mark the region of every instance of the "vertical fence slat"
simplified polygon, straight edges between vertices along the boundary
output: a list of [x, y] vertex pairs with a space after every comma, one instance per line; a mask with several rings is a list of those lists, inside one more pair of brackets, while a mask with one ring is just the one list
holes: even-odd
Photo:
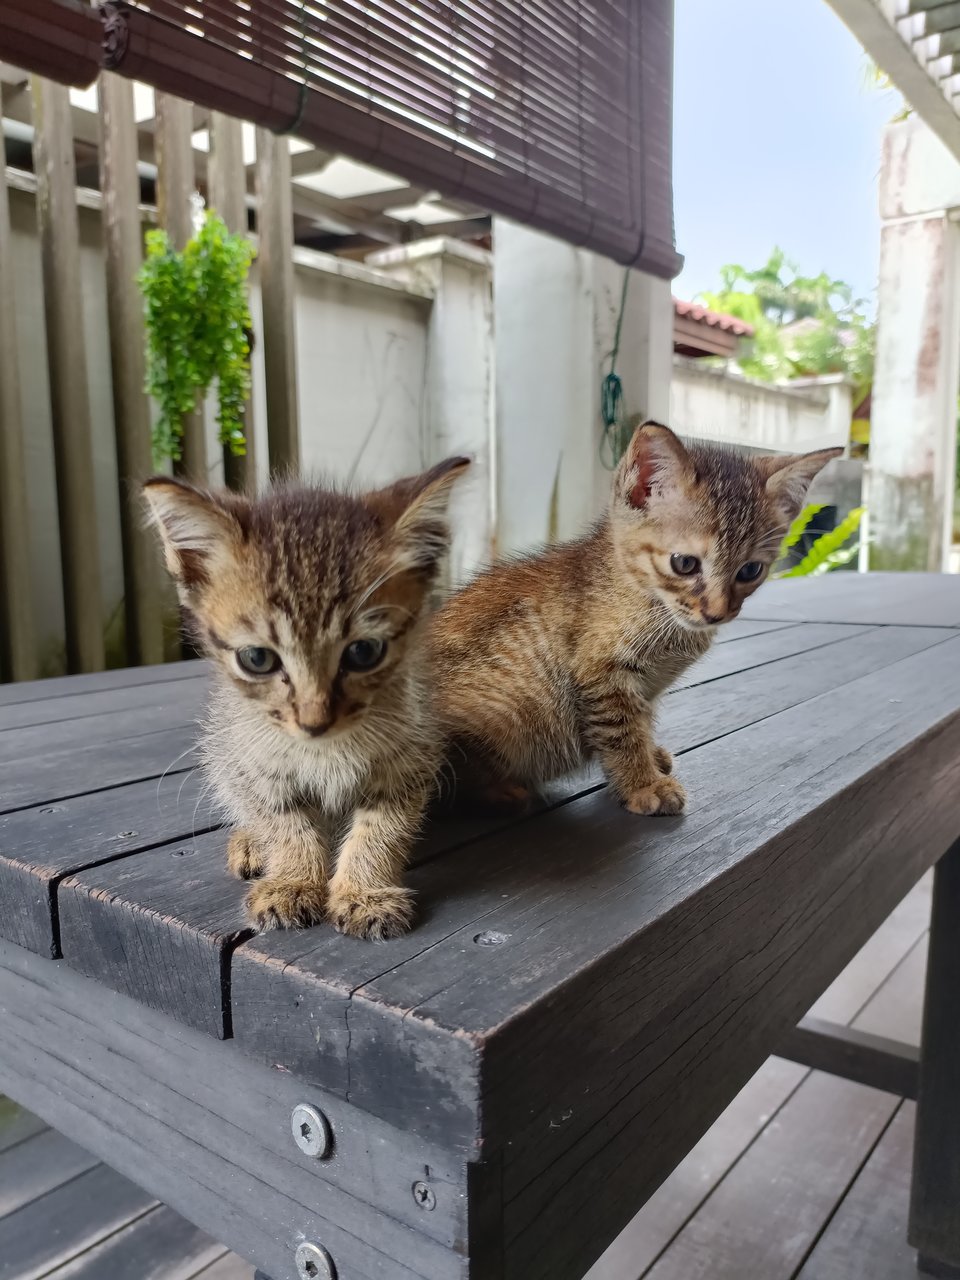
[[20, 396], [15, 299], [13, 284], [13, 250], [5, 172], [5, 146], [0, 132], [0, 571], [0, 679], [29, 680], [38, 674], [32, 593], [30, 579], [22, 411]]
[[[239, 120], [215, 111], [211, 116], [208, 178], [209, 184], [208, 203], [222, 218], [229, 230], [236, 234], [247, 235], [246, 176], [243, 154], [242, 124]], [[224, 474], [227, 485], [233, 489], [254, 492], [256, 488], [256, 463], [252, 413], [249, 404], [244, 411], [245, 456], [236, 456], [224, 445]]]
[[34, 76], [32, 83], [35, 134], [34, 159], [37, 182], [37, 213], [41, 246], [51, 408], [55, 454], [66, 627], [67, 664], [70, 671], [96, 671], [104, 667], [104, 645], [98, 534], [96, 514], [90, 406], [85, 352], [79, 234], [71, 112], [67, 87]]
[[256, 134], [259, 260], [263, 317], [263, 340], [270, 474], [298, 472], [300, 459], [298, 395], [296, 377], [296, 342], [294, 312], [293, 229], [290, 155], [288, 140], [259, 127]]
[[[157, 197], [159, 221], [168, 234], [175, 250], [181, 250], [193, 234], [192, 211], [192, 197], [196, 187], [192, 145], [193, 111], [192, 105], [168, 94], [157, 92], [156, 97], [156, 147], [158, 168]], [[205, 485], [208, 475], [205, 438], [202, 410], [185, 416], [183, 426], [182, 457], [175, 465], [175, 472]]]
[[139, 211], [138, 144], [132, 81], [105, 71], [100, 78], [100, 154], [107, 297], [124, 574], [126, 633], [128, 660], [134, 663], [157, 663], [163, 660], [162, 594], [159, 586], [156, 550], [141, 517], [139, 484], [152, 470], [149, 408], [144, 389], [145, 370], [143, 304], [135, 278], [142, 261], [142, 231]]

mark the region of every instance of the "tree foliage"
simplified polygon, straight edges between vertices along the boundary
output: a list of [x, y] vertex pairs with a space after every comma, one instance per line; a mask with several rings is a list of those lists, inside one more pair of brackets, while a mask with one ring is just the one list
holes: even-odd
[[154, 463], [182, 457], [183, 417], [193, 411], [213, 384], [217, 383], [219, 439], [237, 456], [244, 455], [243, 407], [250, 394], [249, 335], [252, 325], [247, 296], [247, 280], [255, 249], [244, 236], [231, 233], [219, 216], [209, 210], [201, 227], [180, 253], [173, 249], [164, 230], [151, 230], [146, 237], [146, 259], [137, 279], [144, 297], [147, 341], [147, 390], [156, 402], [159, 410], [153, 434]]
[[863, 400], [872, 382], [875, 335], [875, 326], [866, 315], [864, 302], [855, 298], [849, 285], [822, 272], [814, 276], [804, 276], [779, 246], [774, 248], [765, 264], [755, 270], [733, 263], [721, 268], [721, 289], [701, 295], [705, 304], [713, 310], [738, 317], [753, 327], [755, 334], [736, 361], [746, 375], [767, 381], [777, 381], [842, 372], [853, 381], [855, 406]]

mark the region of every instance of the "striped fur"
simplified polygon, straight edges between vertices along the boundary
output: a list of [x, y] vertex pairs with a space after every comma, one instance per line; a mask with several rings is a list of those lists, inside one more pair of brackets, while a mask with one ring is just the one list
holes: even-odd
[[[326, 916], [343, 932], [368, 939], [395, 936], [410, 926], [413, 902], [399, 880], [436, 776], [442, 744], [430, 701], [422, 630], [429, 596], [447, 541], [446, 507], [451, 485], [469, 463], [456, 457], [425, 474], [357, 497], [320, 488], [284, 488], [253, 502], [234, 494], [209, 493], [161, 476], [147, 484], [145, 494], [183, 605], [214, 671], [214, 688], [201, 743], [208, 781], [234, 827], [228, 855], [231, 868], [244, 879], [258, 878], [247, 897], [251, 918], [260, 929], [313, 924]], [[385, 643], [384, 657], [367, 671], [350, 669], [348, 649], [356, 640]], [[278, 658], [277, 669], [259, 676], [244, 670], [239, 656], [248, 649], [268, 650]]]
[[[671, 756], [654, 741], [654, 720], [658, 698], [710, 644], [717, 625], [734, 617], [768, 572], [786, 528], [798, 512], [811, 479], [839, 449], [801, 456], [751, 458], [717, 448], [685, 445], [667, 428], [650, 422], [638, 429], [618, 470], [608, 513], [582, 538], [493, 566], [449, 600], [430, 625], [430, 643], [439, 710], [460, 795], [487, 802], [523, 802], [537, 786], [597, 759], [625, 807], [640, 814], [679, 813], [685, 805], [685, 790], [671, 772]], [[683, 577], [670, 566], [673, 554], [697, 557], [699, 571]], [[753, 560], [763, 565], [755, 581], [738, 581], [738, 570]]]

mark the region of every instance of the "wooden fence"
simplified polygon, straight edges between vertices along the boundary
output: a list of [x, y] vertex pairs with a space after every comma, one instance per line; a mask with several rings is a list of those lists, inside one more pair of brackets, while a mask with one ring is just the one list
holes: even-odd
[[[78, 191], [69, 90], [36, 76], [19, 92], [29, 96], [42, 272], [50, 406], [54, 446], [66, 644], [66, 667], [71, 672], [97, 671], [105, 665], [104, 614], [98, 546], [85, 331], [83, 322], [77, 206]], [[130, 666], [164, 659], [163, 593], [156, 550], [142, 520], [137, 483], [151, 472], [150, 409], [144, 389], [144, 311], [136, 279], [143, 251], [138, 135], [132, 83], [106, 72], [100, 77], [98, 154], [107, 299], [110, 354], [124, 577], [124, 662]], [[258, 129], [253, 198], [248, 195], [239, 121], [217, 113], [209, 115], [210, 152], [201, 157], [191, 144], [198, 117], [192, 104], [158, 93], [155, 127], [158, 219], [178, 248], [191, 236], [193, 192], [200, 190], [233, 231], [247, 233], [252, 220], [259, 234], [264, 326], [265, 385], [270, 471], [288, 471], [299, 462], [299, 427], [295, 370], [290, 159], [287, 140]], [[23, 412], [18, 375], [17, 310], [4, 151], [0, 150], [0, 637], [0, 680], [24, 680], [40, 673], [30, 585]], [[199, 411], [185, 423], [184, 457], [175, 470], [202, 484], [208, 477], [205, 427]], [[255, 486], [252, 430], [245, 458], [224, 457], [226, 481], [238, 490]]]

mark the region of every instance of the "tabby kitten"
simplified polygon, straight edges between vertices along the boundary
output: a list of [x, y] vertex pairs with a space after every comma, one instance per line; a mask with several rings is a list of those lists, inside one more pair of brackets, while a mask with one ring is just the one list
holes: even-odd
[[451, 485], [469, 464], [465, 458], [453, 458], [418, 476], [358, 497], [316, 488], [280, 489], [256, 501], [229, 493], [210, 493], [162, 476], [146, 482], [145, 496], [164, 545], [165, 557], [201, 647], [213, 664], [214, 690], [202, 740], [202, 758], [214, 791], [234, 826], [228, 849], [229, 867], [244, 880], [263, 876], [248, 894], [248, 912], [259, 929], [309, 925], [328, 917], [341, 932], [378, 940], [402, 934], [411, 924], [412, 898], [398, 881], [436, 776], [441, 749], [427, 684], [422, 625], [430, 589], [449, 541], [446, 512]]
[[491, 803], [527, 802], [535, 785], [570, 773], [595, 757], [626, 809], [638, 814], [677, 814], [685, 807], [685, 790], [671, 772], [673, 757], [653, 740], [656, 700], [711, 643], [717, 625], [733, 618], [766, 577], [787, 527], [800, 511], [810, 482], [839, 448], [802, 455], [748, 457], [716, 447], [685, 445], [669, 428], [649, 422], [637, 429], [616, 474], [608, 512], [585, 537], [492, 567], [451, 598], [431, 623], [430, 644], [440, 717], [450, 741], [449, 756], [460, 797]]

